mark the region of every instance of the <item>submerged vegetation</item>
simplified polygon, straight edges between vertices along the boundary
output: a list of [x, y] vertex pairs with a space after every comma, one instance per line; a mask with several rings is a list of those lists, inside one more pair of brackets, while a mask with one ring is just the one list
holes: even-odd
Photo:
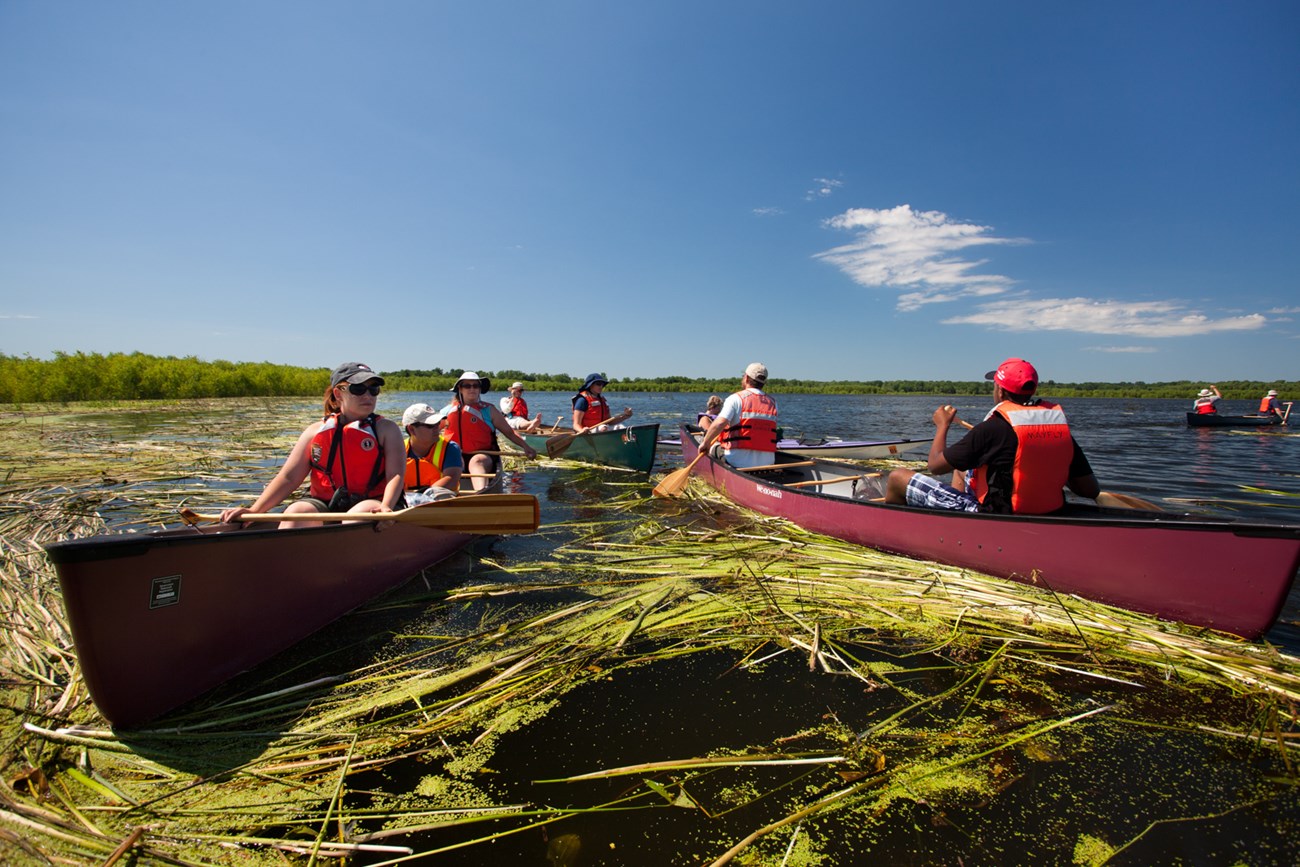
[[[193, 357], [161, 357], [138, 353], [57, 353], [49, 360], [0, 354], [0, 404], [60, 403], [86, 401], [159, 400], [226, 397], [277, 396], [320, 397], [329, 383], [329, 368], [304, 368], [260, 362], [203, 361]], [[768, 390], [777, 393], [884, 395], [991, 395], [991, 384], [985, 381], [929, 380], [809, 380], [775, 377], [768, 381]], [[1060, 383], [1046, 379], [1042, 391], [1055, 397], [1190, 398], [1205, 384], [1197, 382]], [[611, 386], [620, 391], [665, 392], [724, 392], [735, 389], [739, 376], [721, 379], [679, 376], [610, 378]], [[462, 369], [436, 369], [382, 371], [391, 391], [447, 391]], [[576, 392], [585, 375], [479, 370], [498, 384], [521, 379], [533, 391]], [[1256, 399], [1271, 387], [1287, 396], [1300, 396], [1300, 382], [1220, 381], [1219, 386], [1225, 399]]]
[[79, 417], [78, 434], [107, 441], [104, 451], [80, 451], [66, 424], [42, 427], [50, 436], [30, 437], [31, 420], [0, 416], [0, 599], [8, 625], [0, 634], [0, 851], [6, 863], [281, 864], [348, 858], [354, 863], [393, 864], [435, 855], [440, 863], [662, 864], [1033, 863], [1167, 863], [1190, 851], [1198, 863], [1294, 863], [1300, 844], [1300, 660], [1263, 642], [1247, 642], [960, 570], [885, 555], [732, 509], [698, 486], [683, 500], [659, 501], [621, 475], [552, 464], [528, 471], [555, 477], [541, 536], [487, 541], [143, 731], [110, 731], [85, 695], [44, 544], [57, 538], [170, 523], [179, 504], [208, 507], [261, 480], [292, 439], [279, 411], [249, 407], [235, 424], [224, 411], [186, 414], [184, 432], [164, 426], [111, 434], [106, 414]]

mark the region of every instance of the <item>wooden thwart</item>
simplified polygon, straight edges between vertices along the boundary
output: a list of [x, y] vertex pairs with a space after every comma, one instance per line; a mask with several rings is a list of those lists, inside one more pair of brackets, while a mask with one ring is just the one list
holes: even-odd
[[[485, 494], [439, 500], [398, 511], [370, 513], [357, 512], [331, 513], [308, 512], [296, 513], [245, 513], [237, 522], [326, 521], [377, 522], [392, 521], [447, 531], [480, 534], [518, 534], [535, 532], [539, 526], [540, 512], [536, 497], [526, 494]], [[196, 513], [189, 509], [181, 509], [181, 517], [187, 524], [220, 521], [220, 515]]]

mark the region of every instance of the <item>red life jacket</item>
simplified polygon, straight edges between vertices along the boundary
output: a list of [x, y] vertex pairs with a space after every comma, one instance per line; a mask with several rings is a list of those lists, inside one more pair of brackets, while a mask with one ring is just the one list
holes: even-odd
[[508, 417], [517, 417], [526, 419], [529, 417], [528, 408], [525, 400], [521, 397], [517, 397], [513, 399], [513, 403]]
[[[1012, 474], [1011, 506], [1013, 512], [1019, 514], [1047, 514], [1064, 506], [1063, 488], [1067, 481], [1074, 450], [1067, 419], [1058, 405], [1043, 400], [1027, 406], [1004, 400], [993, 409], [1011, 424], [1017, 436], [1017, 445]], [[987, 465], [976, 469], [972, 482], [972, 493], [982, 502], [988, 492]]]
[[339, 416], [336, 412], [325, 419], [321, 429], [312, 439], [309, 449], [310, 483], [310, 496], [328, 502], [339, 489], [374, 498], [382, 497], [386, 486], [383, 449], [375, 429], [379, 416], [374, 414], [362, 419], [339, 426]]
[[481, 401], [474, 404], [459, 404], [449, 417], [447, 428], [450, 434], [450, 439], [458, 444], [464, 454], [468, 455], [474, 452], [498, 450], [496, 431], [490, 419], [490, 405]]
[[1208, 398], [1198, 398], [1194, 404], [1194, 409], [1197, 414], [1217, 414], [1216, 399]]
[[441, 471], [445, 455], [447, 439], [440, 435], [431, 449], [423, 458], [415, 456], [411, 449], [410, 440], [406, 442], [405, 488], [409, 490], [422, 489], [438, 481], [442, 476]]
[[571, 399], [571, 403], [575, 405], [580, 398], [587, 398], [587, 409], [582, 417], [581, 422], [584, 428], [599, 425], [611, 416], [608, 405], [603, 395], [594, 395], [585, 391], [581, 391]]
[[729, 427], [721, 434], [720, 439], [727, 449], [740, 448], [764, 452], [775, 452], [777, 440], [777, 407], [773, 398], [752, 388], [737, 393], [741, 399], [740, 417], [738, 423]]

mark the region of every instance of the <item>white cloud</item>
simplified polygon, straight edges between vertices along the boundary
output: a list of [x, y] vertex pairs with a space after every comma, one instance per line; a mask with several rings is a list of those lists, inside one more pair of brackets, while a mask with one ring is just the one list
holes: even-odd
[[1214, 319], [1179, 303], [1167, 301], [1129, 302], [1076, 297], [1067, 299], [1028, 299], [1002, 300], [983, 304], [977, 313], [943, 319], [944, 324], [973, 324], [1011, 332], [1038, 331], [1065, 331], [1147, 338], [1180, 337], [1227, 331], [1248, 331], [1263, 327], [1269, 321], [1260, 313]]
[[752, 209], [752, 213], [760, 217], [775, 216], [785, 213], [780, 207], [758, 207]]
[[0, 314], [0, 320], [34, 320], [40, 318], [36, 316], [20, 314]]
[[855, 233], [855, 239], [848, 244], [819, 253], [814, 256], [834, 265], [862, 286], [909, 290], [900, 294], [896, 309], [909, 312], [927, 304], [949, 302], [963, 297], [996, 295], [1004, 292], [1014, 281], [1002, 275], [971, 273], [987, 261], [959, 258], [955, 253], [974, 246], [1027, 243], [1022, 239], [1000, 238], [992, 235], [990, 227], [955, 221], [939, 211], [914, 211], [907, 204], [888, 209], [851, 209], [826, 221], [828, 227]]
[[1090, 347], [1084, 347], [1085, 351], [1090, 351], [1108, 353], [1154, 353], [1158, 351], [1155, 347], [1145, 346], [1092, 346]]
[[1278, 307], [1270, 309], [1266, 312], [1270, 314], [1300, 314], [1300, 306], [1295, 307]]
[[810, 201], [819, 198], [824, 198], [829, 196], [837, 189], [843, 185], [843, 181], [836, 179], [814, 178], [814, 188], [807, 191], [805, 195], [805, 199]]

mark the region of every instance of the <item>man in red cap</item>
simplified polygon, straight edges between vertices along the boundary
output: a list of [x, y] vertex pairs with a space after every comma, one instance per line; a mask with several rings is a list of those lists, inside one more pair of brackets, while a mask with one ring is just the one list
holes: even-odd
[[954, 486], [910, 470], [893, 470], [888, 479], [885, 502], [929, 508], [999, 513], [1048, 514], [1064, 506], [1063, 486], [1082, 497], [1093, 499], [1101, 492], [1088, 461], [1071, 434], [1064, 414], [1058, 405], [1035, 397], [1039, 379], [1036, 369], [1024, 359], [1009, 358], [984, 377], [993, 381], [995, 405], [984, 421], [976, 425], [959, 442], [947, 447], [947, 433], [956, 416], [956, 409], [948, 404], [937, 409], [932, 417], [937, 429], [929, 454], [927, 471], [938, 475], [964, 470], [965, 476], [954, 476]]

